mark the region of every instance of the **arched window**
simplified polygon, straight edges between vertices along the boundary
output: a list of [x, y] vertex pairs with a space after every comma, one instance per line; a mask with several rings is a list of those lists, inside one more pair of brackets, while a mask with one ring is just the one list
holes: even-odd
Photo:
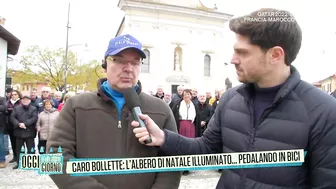
[[182, 71], [182, 48], [179, 46], [177, 46], [174, 51], [174, 71]]
[[210, 55], [206, 54], [204, 57], [204, 76], [205, 76], [209, 77], [210, 75], [210, 74], [211, 68], [210, 70], [211, 64], [211, 59]]
[[143, 59], [143, 64], [141, 66], [141, 72], [144, 73], [149, 73], [150, 71], [150, 51], [147, 49], [145, 49], [143, 50], [146, 56], [146, 59]]

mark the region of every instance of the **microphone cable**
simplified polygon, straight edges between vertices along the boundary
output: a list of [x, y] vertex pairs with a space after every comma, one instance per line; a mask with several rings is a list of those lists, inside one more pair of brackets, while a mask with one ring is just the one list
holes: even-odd
[[100, 79], [102, 78], [98, 75], [97, 70], [99, 66], [100, 66], [102, 65], [97, 65], [95, 68], [95, 73], [98, 78]]

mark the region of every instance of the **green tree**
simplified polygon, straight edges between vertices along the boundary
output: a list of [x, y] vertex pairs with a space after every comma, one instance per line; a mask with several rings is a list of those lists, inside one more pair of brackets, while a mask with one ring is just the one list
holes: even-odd
[[[66, 67], [65, 50], [61, 48], [57, 49], [41, 48], [38, 46], [32, 46], [27, 48], [24, 55], [21, 58], [20, 63], [24, 66], [24, 71], [31, 74], [36, 77], [44, 78], [44, 81], [49, 81], [51, 86], [52, 87], [61, 92], [64, 88], [65, 70]], [[77, 60], [73, 52], [69, 51], [68, 54], [68, 73], [75, 72]]]
[[47, 79], [43, 77], [43, 75], [34, 74], [34, 73], [28, 71], [20, 70], [8, 69], [7, 71], [8, 77], [9, 75], [12, 79], [12, 83], [16, 84], [20, 84], [22, 85], [26, 83], [32, 83], [45, 82], [46, 80]]
[[101, 63], [96, 60], [94, 60], [86, 64], [76, 67], [76, 69], [73, 73], [69, 73], [68, 78], [69, 83], [70, 87], [69, 86], [70, 91], [74, 91], [77, 92], [77, 89], [85, 89], [83, 90], [93, 91], [97, 89], [97, 80], [100, 78], [106, 77], [105, 76], [104, 70], [103, 70], [100, 65]]

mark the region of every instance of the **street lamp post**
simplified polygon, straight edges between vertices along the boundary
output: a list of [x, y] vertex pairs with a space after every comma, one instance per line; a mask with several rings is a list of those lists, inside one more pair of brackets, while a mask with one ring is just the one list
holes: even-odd
[[65, 62], [64, 79], [64, 92], [66, 93], [68, 92], [67, 83], [68, 69], [69, 65], [68, 67], [69, 62], [68, 57], [69, 52], [68, 52], [70, 47], [84, 45], [86, 49], [87, 47], [88, 49], [88, 45], [87, 43], [83, 44], [74, 44], [70, 45], [68, 44], [69, 38], [69, 32], [70, 28], [71, 28], [69, 24], [70, 18], [70, 3], [69, 1], [68, 8], [68, 13], [67, 24], [66, 28], [67, 26], [66, 43], [65, 58]]
[[67, 26], [66, 26], [67, 28], [66, 43], [65, 62], [66, 60], [65, 65], [65, 71], [64, 86], [64, 92], [67, 93], [67, 76], [68, 72], [67, 74], [68, 70], [68, 49], [69, 47], [68, 42], [69, 34], [69, 30], [71, 27], [69, 26], [70, 10], [70, 3], [69, 1], [68, 8], [68, 13]]

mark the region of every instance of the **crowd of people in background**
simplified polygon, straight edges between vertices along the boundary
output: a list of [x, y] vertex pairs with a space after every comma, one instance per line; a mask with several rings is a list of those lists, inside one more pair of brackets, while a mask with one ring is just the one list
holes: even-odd
[[[12, 168], [17, 170], [19, 163], [19, 159], [22, 149], [24, 149], [26, 153], [36, 153], [36, 149], [41, 154], [45, 153], [46, 145], [49, 136], [52, 131], [53, 126], [63, 106], [69, 98], [75, 95], [75, 93], [69, 92], [65, 94], [59, 91], [52, 94], [50, 87], [43, 87], [41, 91], [41, 95], [39, 96], [36, 88], [31, 90], [30, 95], [22, 95], [20, 91], [9, 88], [6, 89], [6, 97], [0, 100], [0, 131], [2, 140], [4, 144], [0, 144], [0, 147], [4, 147], [4, 154], [0, 154], [0, 168], [4, 168], [7, 166], [6, 161], [6, 156], [10, 154], [9, 141], [10, 143], [13, 154], [13, 158], [8, 162], [17, 164]], [[35, 138], [38, 137], [38, 144], [35, 144]]]
[[[32, 89], [29, 95], [22, 95], [20, 91], [9, 88], [6, 91], [6, 98], [0, 101], [0, 126], [3, 130], [4, 136], [0, 136], [4, 138], [5, 155], [0, 155], [0, 168], [6, 168], [6, 156], [10, 154], [9, 142], [14, 156], [8, 163], [17, 163], [12, 169], [18, 169], [19, 153], [20, 155], [23, 145], [26, 153], [37, 153], [44, 154], [47, 141], [61, 109], [69, 98], [76, 94], [71, 92], [64, 94], [58, 90], [52, 95], [50, 87], [43, 87], [39, 97], [37, 89]], [[156, 93], [152, 95], [163, 100], [171, 109], [177, 125], [179, 133], [186, 137], [195, 138], [201, 136], [205, 129], [215, 110], [219, 99], [226, 89], [215, 89], [215, 96], [212, 96], [211, 92], [199, 91], [195, 88], [191, 89], [185, 87], [181, 85], [177, 87], [177, 94], [172, 94], [169, 92], [164, 92], [163, 87], [159, 86]], [[36, 136], [38, 139], [38, 144], [34, 144]], [[188, 172], [183, 173], [188, 175]]]
[[[157, 87], [157, 91], [154, 94], [150, 92], [153, 96], [164, 100], [171, 109], [174, 116], [179, 134], [189, 138], [194, 138], [202, 136], [202, 134], [206, 129], [209, 122], [218, 104], [220, 98], [226, 90], [224, 89], [216, 89], [214, 97], [210, 91], [200, 91], [196, 88], [190, 88], [181, 85], [177, 87], [177, 94], [172, 94], [169, 92], [165, 92], [162, 86]], [[186, 171], [182, 174], [186, 175], [190, 172]]]

